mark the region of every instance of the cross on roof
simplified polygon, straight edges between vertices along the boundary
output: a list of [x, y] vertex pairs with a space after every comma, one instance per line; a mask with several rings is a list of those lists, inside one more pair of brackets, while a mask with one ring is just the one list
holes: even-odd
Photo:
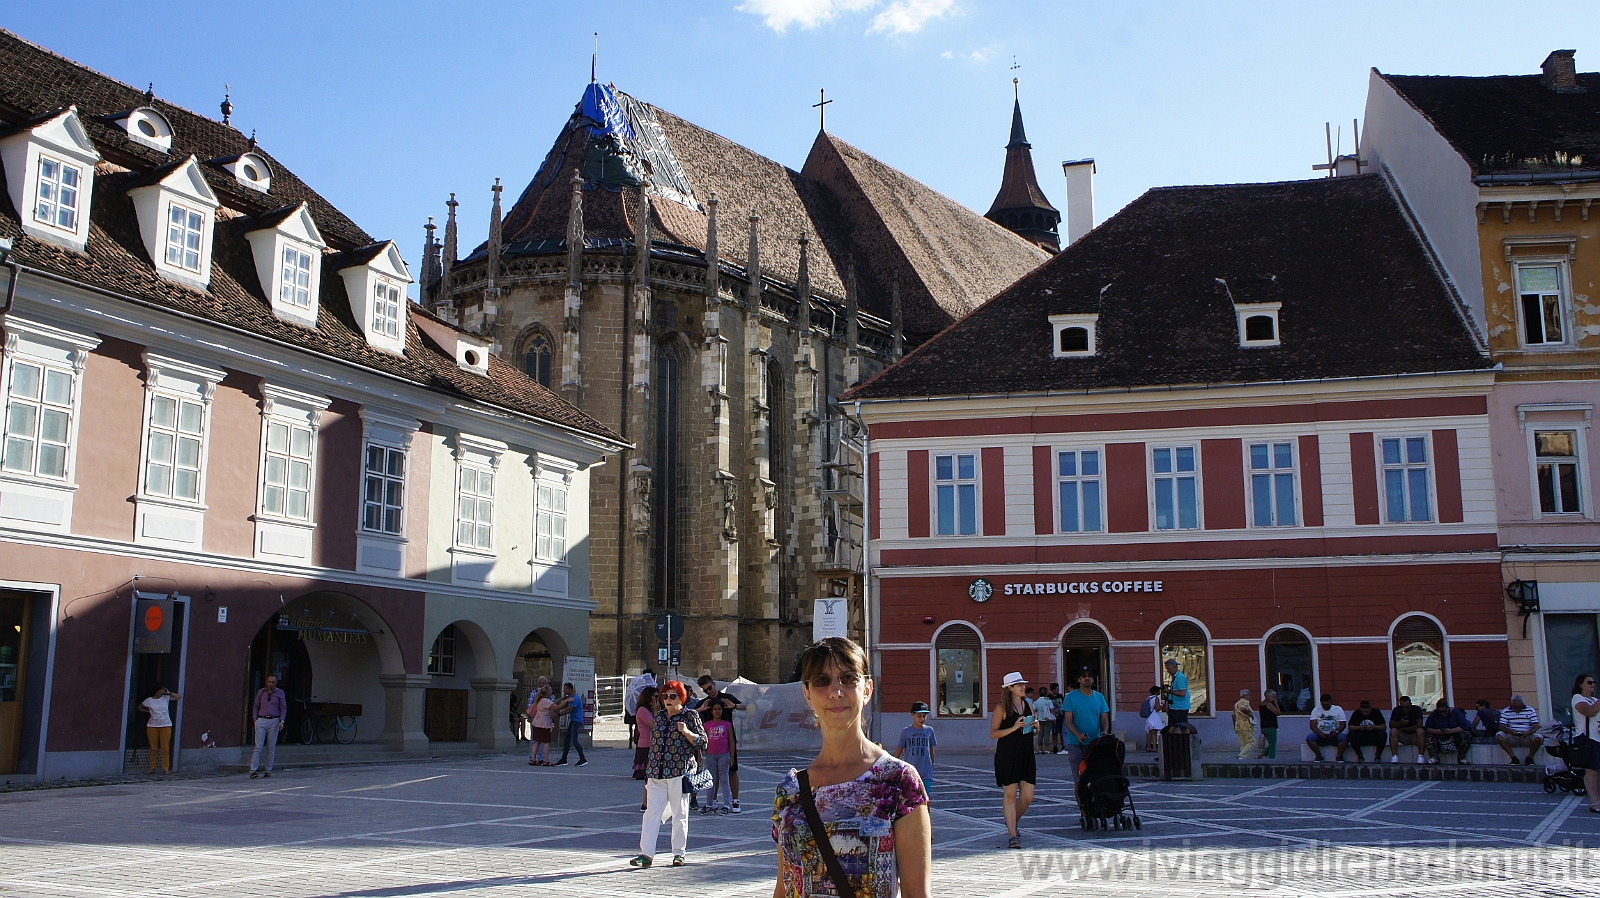
[[819, 89], [819, 103], [812, 104], [812, 108], [819, 108], [819, 129], [825, 132], [825, 115], [826, 111], [825, 107], [835, 101], [827, 100], [825, 96], [825, 89]]

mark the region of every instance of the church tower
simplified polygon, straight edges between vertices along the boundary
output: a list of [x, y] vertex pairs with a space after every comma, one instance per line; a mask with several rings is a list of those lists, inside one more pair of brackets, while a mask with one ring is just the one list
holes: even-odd
[[[1031, 147], [1026, 138], [1018, 95], [1014, 102], [1014, 109], [1001, 186], [995, 199], [985, 217], [1052, 253], [1060, 251], [1058, 228], [1062, 214], [1049, 203], [1039, 186], [1031, 154]], [[1017, 79], [1013, 79], [1014, 89], [1019, 85]]]

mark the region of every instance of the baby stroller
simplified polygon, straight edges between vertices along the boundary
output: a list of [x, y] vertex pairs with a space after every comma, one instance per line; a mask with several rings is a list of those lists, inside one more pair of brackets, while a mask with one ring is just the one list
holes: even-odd
[[1583, 768], [1569, 766], [1568, 761], [1573, 728], [1563, 724], [1557, 724], [1546, 729], [1544, 747], [1551, 760], [1546, 766], [1546, 773], [1542, 781], [1544, 792], [1554, 794], [1558, 791], [1580, 795], [1586, 795]]
[[1080, 810], [1080, 825], [1084, 831], [1114, 829], [1141, 829], [1141, 822], [1132, 801], [1129, 782], [1124, 769], [1125, 745], [1114, 736], [1105, 735], [1090, 744], [1080, 765], [1076, 794]]

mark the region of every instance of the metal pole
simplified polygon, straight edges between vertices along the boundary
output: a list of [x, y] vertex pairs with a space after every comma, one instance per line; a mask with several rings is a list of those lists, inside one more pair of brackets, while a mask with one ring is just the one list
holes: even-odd
[[869, 449], [869, 431], [861, 417], [861, 404], [859, 400], [855, 404], [856, 419], [861, 428], [861, 444], [863, 479], [863, 532], [862, 537], [863, 559], [863, 611], [864, 631], [872, 677], [875, 685], [869, 713], [869, 738], [878, 739], [881, 735], [881, 708], [877, 686], [881, 671], [881, 659], [876, 640], [878, 609], [873, 586], [871, 556], [871, 524], [873, 511], [871, 505], [871, 467]]

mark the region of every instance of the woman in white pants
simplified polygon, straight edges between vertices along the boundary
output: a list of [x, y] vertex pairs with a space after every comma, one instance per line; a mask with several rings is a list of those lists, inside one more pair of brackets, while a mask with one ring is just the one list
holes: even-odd
[[688, 692], [681, 682], [674, 680], [663, 685], [657, 695], [664, 709], [654, 719], [646, 768], [646, 807], [643, 817], [639, 854], [630, 861], [631, 867], [646, 868], [652, 865], [664, 811], [669, 812], [672, 818], [671, 839], [674, 866], [684, 866], [688, 829], [688, 816], [683, 787], [683, 779], [694, 759], [694, 749], [706, 746], [708, 740], [698, 713], [684, 708]]

